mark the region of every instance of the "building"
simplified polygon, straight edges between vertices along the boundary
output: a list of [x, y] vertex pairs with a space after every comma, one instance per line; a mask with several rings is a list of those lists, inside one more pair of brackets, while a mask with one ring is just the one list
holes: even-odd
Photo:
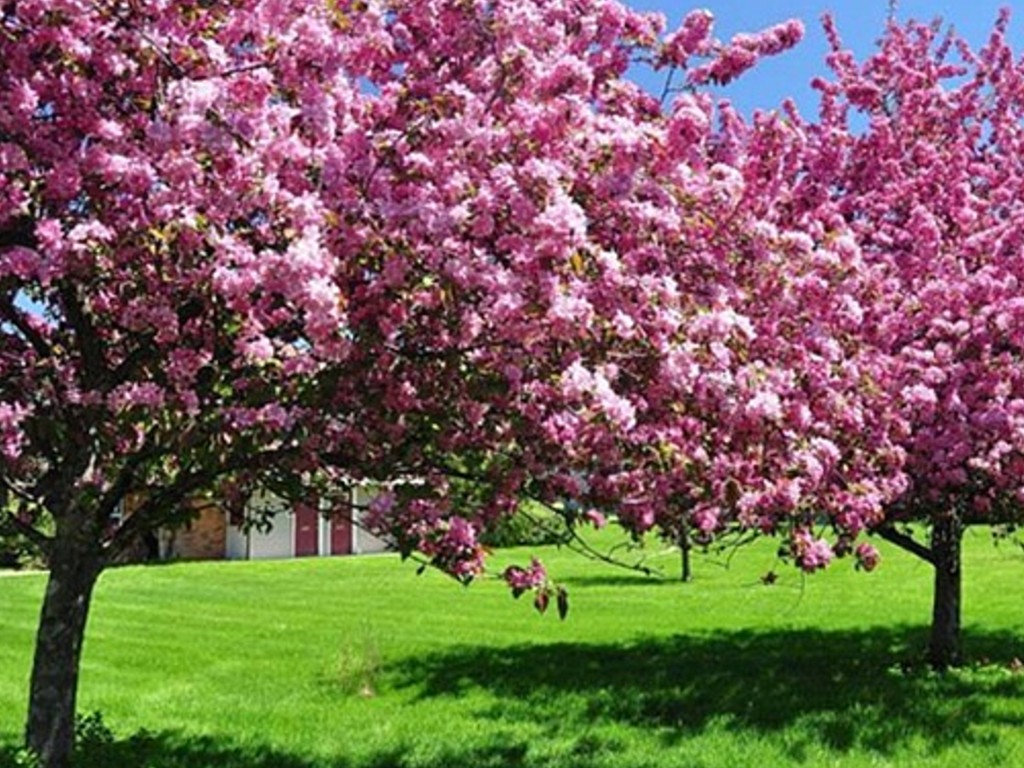
[[[244, 520], [235, 519], [214, 504], [205, 503], [197, 508], [196, 516], [186, 527], [162, 531], [158, 539], [158, 558], [163, 560], [266, 559], [361, 554], [387, 551], [390, 545], [366, 531], [358, 525], [359, 513], [356, 507], [366, 505], [372, 493], [367, 486], [356, 485], [351, 488], [353, 507], [351, 515], [327, 516], [313, 509], [291, 507], [287, 502], [266, 492], [257, 493], [250, 501], [248, 526]], [[256, 526], [250, 522], [268, 514], [271, 521], [270, 527]]]

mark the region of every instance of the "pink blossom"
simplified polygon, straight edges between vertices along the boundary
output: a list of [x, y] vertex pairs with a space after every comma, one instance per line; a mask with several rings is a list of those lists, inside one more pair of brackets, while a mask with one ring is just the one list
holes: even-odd
[[552, 301], [549, 316], [555, 325], [560, 328], [566, 328], [568, 335], [577, 335], [592, 322], [594, 315], [592, 304], [585, 297], [559, 293]]
[[18, 459], [22, 452], [25, 438], [21, 425], [23, 421], [30, 413], [30, 409], [16, 403], [0, 402], [0, 453], [6, 461], [13, 462]]
[[826, 567], [835, 556], [831, 546], [826, 540], [819, 538], [815, 539], [808, 531], [802, 531], [795, 535], [793, 541], [794, 554], [798, 564], [804, 571], [810, 572]]
[[274, 349], [272, 343], [264, 336], [259, 336], [248, 339], [239, 342], [239, 351], [242, 356], [255, 362], [263, 362], [272, 358], [274, 354]]
[[157, 409], [164, 405], [165, 399], [165, 393], [162, 387], [153, 382], [133, 382], [124, 384], [113, 391], [108, 397], [109, 406], [115, 412], [137, 407], [152, 409]]
[[700, 505], [693, 513], [693, 519], [699, 531], [704, 534], [711, 534], [719, 527], [722, 510], [718, 507], [707, 505]]
[[756, 393], [747, 404], [746, 409], [747, 414], [754, 418], [769, 421], [774, 421], [780, 419], [783, 412], [781, 400], [776, 393], [768, 390], [761, 390]]
[[859, 567], [869, 572], [875, 569], [881, 560], [881, 555], [875, 547], [866, 542], [861, 542], [856, 548], [855, 553]]
[[41, 262], [40, 254], [36, 250], [20, 246], [12, 246], [0, 252], [0, 274], [10, 274], [24, 280], [34, 277], [38, 272]]
[[524, 592], [544, 586], [547, 582], [547, 573], [542, 563], [537, 558], [532, 558], [530, 566], [525, 569], [515, 565], [507, 567], [503, 574], [504, 580], [512, 590], [514, 595], [518, 596]]
[[561, 378], [562, 390], [566, 397], [574, 400], [581, 399], [588, 393], [592, 391], [594, 386], [594, 374], [586, 369], [579, 361], [575, 361], [563, 372]]
[[376, 493], [369, 502], [367, 513], [367, 524], [373, 529], [379, 531], [385, 531], [389, 529], [388, 520], [389, 516], [395, 508], [397, 499], [394, 493], [388, 490], [383, 490]]
[[679, 29], [666, 37], [663, 43], [659, 58], [662, 63], [681, 67], [685, 66], [691, 56], [702, 51], [709, 43], [714, 20], [713, 14], [708, 9], [699, 9], [688, 12]]

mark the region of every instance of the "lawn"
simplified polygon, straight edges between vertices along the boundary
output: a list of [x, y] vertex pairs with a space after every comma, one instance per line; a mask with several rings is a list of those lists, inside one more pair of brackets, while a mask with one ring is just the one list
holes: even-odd
[[[930, 604], [930, 571], [923, 563], [890, 549], [875, 574], [855, 573], [849, 561], [807, 578], [784, 567], [771, 587], [758, 578], [775, 565], [771, 541], [738, 553], [729, 564], [700, 556], [692, 584], [645, 578], [553, 550], [542, 552], [552, 573], [571, 590], [569, 619], [536, 615], [525, 598], [517, 604], [495, 579], [464, 588], [432, 571], [417, 577], [414, 566], [390, 556], [249, 563], [225, 562], [118, 568], [103, 575], [96, 595], [83, 662], [80, 710], [98, 711], [118, 740], [90, 753], [94, 764], [133, 766], [217, 766], [225, 768], [482, 768], [504, 766], [681, 766], [1024, 766], [1024, 678], [1013, 659], [1024, 656], [1024, 611], [1015, 585], [1024, 575], [1024, 552], [1009, 544], [993, 548], [987, 531], [975, 530], [966, 539], [965, 636], [971, 666], [939, 677], [918, 665]], [[0, 578], [0, 742], [11, 754], [21, 729], [33, 630], [44, 578], [34, 575]], [[493, 569], [527, 554], [507, 550], [496, 556]], [[675, 557], [653, 555], [652, 561], [674, 574]]]

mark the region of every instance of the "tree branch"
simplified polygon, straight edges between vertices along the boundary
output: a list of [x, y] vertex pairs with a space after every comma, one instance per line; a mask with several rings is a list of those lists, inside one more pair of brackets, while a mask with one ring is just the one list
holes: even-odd
[[12, 489], [8, 480], [3, 478], [4, 489], [2, 498], [3, 506], [0, 510], [0, 534], [6, 527], [25, 537], [45, 555], [48, 555], [52, 539], [48, 536], [7, 509], [7, 495]]
[[156, 347], [152, 342], [155, 337], [154, 333], [147, 333], [132, 352], [111, 372], [104, 391], [109, 391], [132, 378], [143, 368], [144, 364], [152, 362], [157, 359]]
[[60, 286], [60, 293], [66, 318], [74, 331], [78, 346], [82, 355], [83, 369], [85, 381], [83, 382], [88, 389], [96, 389], [102, 381], [106, 371], [106, 365], [101, 343], [94, 326], [83, 306], [77, 288], [66, 282]]
[[20, 217], [10, 220], [0, 227], [0, 248], [5, 247], [21, 246], [26, 248], [37, 249], [38, 243], [34, 233], [34, 221], [28, 217]]
[[49, 357], [52, 353], [52, 347], [36, 329], [32, 327], [25, 315], [15, 305], [11, 296], [5, 294], [0, 299], [0, 316], [13, 325], [29, 343], [40, 357]]
[[[637, 572], [649, 577], [664, 578], [664, 574], [658, 570], [642, 564], [642, 562], [632, 563], [626, 562], [606, 553], [599, 551], [587, 542], [579, 535], [574, 526], [567, 526], [570, 539], [563, 544], [573, 552], [589, 559], [627, 570]], [[558, 515], [559, 510], [556, 506], [537, 498], [532, 499]], [[525, 513], [528, 517], [530, 513]]]
[[[271, 449], [255, 453], [244, 451], [229, 457], [224, 461], [214, 466], [182, 471], [172, 482], [148, 495], [144, 494], [141, 507], [126, 518], [107, 545], [108, 559], [114, 558], [125, 550], [135, 538], [149, 531], [154, 531], [167, 524], [173, 518], [178, 506], [188, 500], [191, 495], [209, 488], [217, 478], [242, 470], [265, 470], [279, 464], [281, 459], [294, 453], [289, 449]], [[160, 452], [154, 451], [148, 457], [155, 457]]]
[[927, 547], [919, 542], [911, 536], [896, 530], [890, 526], [875, 529], [871, 531], [883, 539], [928, 562], [934, 565], [935, 561], [932, 551]]

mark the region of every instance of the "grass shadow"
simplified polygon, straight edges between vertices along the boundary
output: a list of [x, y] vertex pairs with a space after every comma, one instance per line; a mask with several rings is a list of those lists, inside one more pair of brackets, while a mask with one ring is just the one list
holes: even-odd
[[917, 663], [927, 630], [916, 626], [855, 631], [791, 631], [719, 632], [608, 644], [571, 643], [493, 648], [471, 647], [406, 660], [387, 671], [392, 685], [414, 691], [419, 698], [452, 697], [483, 691], [495, 701], [477, 716], [516, 722], [553, 723], [584, 728], [610, 722], [657, 730], [666, 744], [674, 744], [714, 726], [736, 733], [770, 733], [793, 727], [832, 750], [846, 752], [859, 748], [890, 755], [913, 741], [937, 752], [959, 744], [990, 743], [995, 737], [990, 726], [1024, 727], [1024, 707], [1013, 708], [1012, 701], [1024, 698], [1024, 675], [1014, 672], [1012, 659], [1024, 655], [1022, 639], [1004, 632], [971, 631], [968, 652], [985, 662], [940, 676]]

